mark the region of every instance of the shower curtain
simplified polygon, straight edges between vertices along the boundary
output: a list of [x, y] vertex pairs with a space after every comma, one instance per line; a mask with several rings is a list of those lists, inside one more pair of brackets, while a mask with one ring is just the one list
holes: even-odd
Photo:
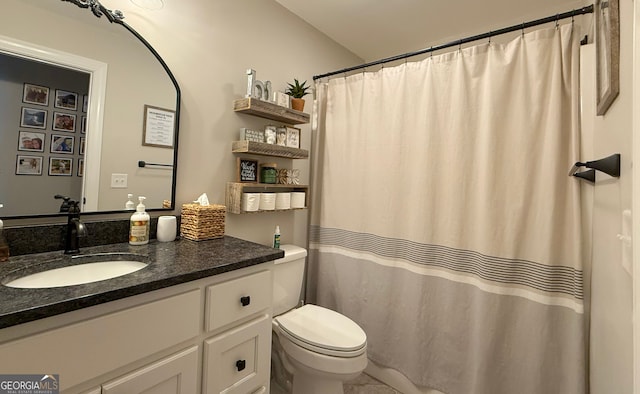
[[398, 370], [416, 384], [451, 394], [585, 393], [586, 371], [579, 181], [566, 175], [579, 155], [579, 43], [570, 25], [526, 33], [503, 45], [488, 43], [404, 64], [317, 83], [313, 121], [312, 204], [309, 241], [308, 299], [349, 316], [367, 332], [369, 358], [378, 364]]

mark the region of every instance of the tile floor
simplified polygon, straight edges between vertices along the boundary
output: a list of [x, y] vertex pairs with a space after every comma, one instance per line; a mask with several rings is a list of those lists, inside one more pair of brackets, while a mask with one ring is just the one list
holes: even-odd
[[363, 372], [360, 376], [355, 379], [344, 384], [344, 390], [345, 394], [401, 394], [400, 392], [375, 379]]
[[[355, 379], [344, 384], [344, 393], [347, 394], [402, 394], [401, 393], [364, 373]], [[271, 394], [285, 394], [287, 393], [272, 380], [271, 385]]]

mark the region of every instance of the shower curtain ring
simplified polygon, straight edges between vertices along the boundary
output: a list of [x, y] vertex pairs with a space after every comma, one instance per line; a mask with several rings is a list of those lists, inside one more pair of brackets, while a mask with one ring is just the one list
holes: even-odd
[[555, 26], [556, 30], [559, 28], [559, 14], [556, 14]]
[[490, 47], [491, 43], [492, 33], [490, 29], [489, 31], [488, 44]]
[[462, 38], [459, 42], [459, 51], [461, 51], [462, 42]]
[[522, 25], [522, 29], [521, 27], [522, 33], [523, 38], [525, 34], [525, 24], [523, 21]]

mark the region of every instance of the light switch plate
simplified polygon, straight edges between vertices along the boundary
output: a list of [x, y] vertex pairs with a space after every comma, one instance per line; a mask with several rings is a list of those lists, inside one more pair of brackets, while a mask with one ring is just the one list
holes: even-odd
[[119, 174], [113, 173], [111, 176], [111, 188], [127, 188], [127, 174]]

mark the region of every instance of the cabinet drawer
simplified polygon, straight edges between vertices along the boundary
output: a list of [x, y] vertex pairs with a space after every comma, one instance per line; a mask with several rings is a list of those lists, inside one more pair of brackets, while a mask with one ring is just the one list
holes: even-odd
[[103, 385], [102, 390], [102, 394], [120, 394], [143, 393], [170, 394], [196, 394], [197, 390], [198, 362], [198, 347], [194, 346], [185, 350]]
[[219, 328], [269, 308], [271, 304], [272, 292], [272, 280], [270, 271], [263, 271], [254, 274], [207, 287], [206, 296], [206, 313], [205, 322], [207, 331], [211, 331]]
[[205, 341], [204, 346], [203, 369], [203, 393], [210, 394], [243, 394], [257, 392], [267, 386], [270, 374], [271, 328], [271, 316], [264, 315], [258, 319], [245, 324]]

